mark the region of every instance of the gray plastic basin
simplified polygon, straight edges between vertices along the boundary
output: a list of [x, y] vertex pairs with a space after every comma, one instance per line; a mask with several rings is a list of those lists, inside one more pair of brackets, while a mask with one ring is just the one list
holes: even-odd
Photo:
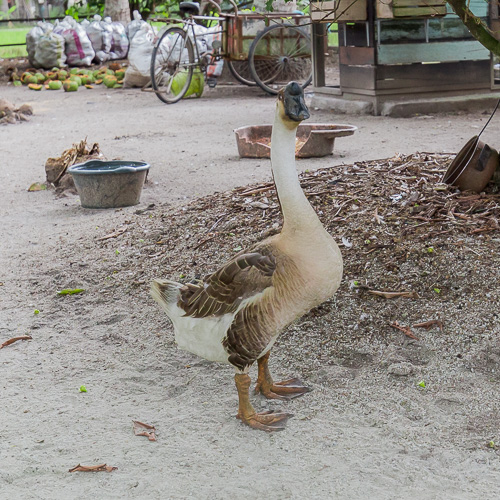
[[89, 161], [71, 166], [67, 171], [72, 175], [83, 208], [115, 208], [135, 205], [139, 203], [142, 190], [150, 165], [146, 162], [118, 160], [109, 161], [97, 160], [89, 160]]

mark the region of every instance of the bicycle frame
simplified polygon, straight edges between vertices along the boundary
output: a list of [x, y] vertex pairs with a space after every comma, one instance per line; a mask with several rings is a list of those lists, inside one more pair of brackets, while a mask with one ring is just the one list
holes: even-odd
[[[159, 99], [168, 104], [178, 102], [187, 92], [187, 97], [196, 91], [190, 87], [194, 73], [202, 72], [208, 85], [212, 87], [216, 85], [216, 72], [220, 71], [221, 66], [215, 66], [208, 71], [209, 67], [222, 59], [226, 61], [230, 71], [237, 81], [246, 85], [258, 85], [267, 92], [273, 94], [277, 92], [276, 88], [286, 83], [284, 79], [301, 81], [304, 87], [310, 83], [311, 76], [307, 77], [308, 65], [300, 63], [302, 56], [290, 51], [289, 44], [284, 43], [290, 38], [300, 40], [302, 45], [310, 43], [310, 38], [297, 27], [306, 16], [299, 14], [292, 14], [284, 17], [279, 13], [267, 16], [256, 13], [238, 13], [235, 8], [235, 13], [222, 13], [217, 16], [192, 14], [181, 19], [159, 18], [152, 20], [168, 24], [165, 30], [161, 30], [153, 51], [151, 69], [152, 86]], [[163, 39], [168, 43], [170, 35], [179, 40], [170, 49], [166, 49], [169, 54], [179, 53], [168, 60], [163, 59]], [[200, 38], [205, 38], [208, 33], [214, 37], [210, 52], [200, 42]], [[202, 34], [197, 28], [211, 23], [215, 23]], [[212, 0], [205, 0], [209, 5], [214, 6]], [[270, 25], [273, 20], [276, 26]], [[277, 78], [282, 75], [281, 81]]]
[[[194, 67], [201, 66], [204, 70], [208, 64], [203, 64], [203, 57], [209, 54], [215, 60], [227, 57], [227, 37], [226, 18], [223, 14], [219, 17], [193, 15], [185, 19], [163, 18], [160, 20], [168, 25], [175, 24], [183, 24], [182, 30], [186, 32], [191, 39], [195, 50], [195, 59], [192, 65]], [[215, 55], [215, 51], [212, 47], [212, 52], [204, 53], [200, 54], [198, 43], [198, 39], [196, 34], [195, 27], [200, 25], [196, 24], [196, 20], [217, 21], [219, 25], [209, 28], [210, 32], [209, 33], [214, 35], [221, 34], [222, 36], [222, 42], [220, 50]], [[159, 38], [161, 35], [161, 31], [158, 36]], [[184, 46], [180, 48], [183, 50]]]

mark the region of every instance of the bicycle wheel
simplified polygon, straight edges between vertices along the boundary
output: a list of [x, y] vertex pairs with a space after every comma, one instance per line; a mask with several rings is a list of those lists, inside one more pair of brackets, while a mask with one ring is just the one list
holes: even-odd
[[248, 61], [247, 60], [241, 61], [235, 61], [227, 60], [226, 62], [231, 73], [236, 80], [241, 83], [248, 86], [255, 86], [257, 85], [252, 76], [251, 73]]
[[152, 86], [158, 98], [165, 103], [170, 104], [179, 101], [186, 93], [191, 83], [193, 73], [194, 55], [192, 43], [184, 30], [174, 27], [166, 30], [158, 41], [153, 50], [150, 70]]
[[269, 26], [257, 35], [250, 48], [249, 55], [249, 63], [251, 74], [255, 81], [262, 89], [271, 94], [275, 94], [290, 81], [297, 81], [304, 88], [312, 82], [312, 62], [310, 37], [303, 28], [288, 24]]

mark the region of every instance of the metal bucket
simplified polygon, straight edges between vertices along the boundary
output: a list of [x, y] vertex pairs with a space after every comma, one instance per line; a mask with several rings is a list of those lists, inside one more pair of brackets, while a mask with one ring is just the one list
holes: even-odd
[[471, 190], [479, 193], [484, 189], [492, 177], [499, 164], [499, 156], [497, 151], [486, 144], [479, 140], [479, 136], [477, 135], [470, 139], [458, 153], [442, 178], [442, 182], [458, 187], [461, 190]]

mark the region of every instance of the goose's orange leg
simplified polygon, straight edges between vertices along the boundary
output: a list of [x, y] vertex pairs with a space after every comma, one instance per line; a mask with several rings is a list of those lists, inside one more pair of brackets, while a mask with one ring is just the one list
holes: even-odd
[[258, 377], [255, 389], [255, 392], [263, 394], [267, 399], [280, 399], [287, 400], [299, 397], [312, 390], [312, 389], [304, 385], [298, 378], [294, 378], [280, 382], [275, 383], [273, 380], [268, 367], [269, 351], [258, 360]]
[[251, 381], [247, 374], [235, 374], [235, 381], [239, 397], [239, 408], [237, 416], [245, 424], [253, 428], [270, 432], [284, 430], [288, 419], [292, 414], [282, 412], [268, 411], [257, 414], [249, 400], [249, 389]]

